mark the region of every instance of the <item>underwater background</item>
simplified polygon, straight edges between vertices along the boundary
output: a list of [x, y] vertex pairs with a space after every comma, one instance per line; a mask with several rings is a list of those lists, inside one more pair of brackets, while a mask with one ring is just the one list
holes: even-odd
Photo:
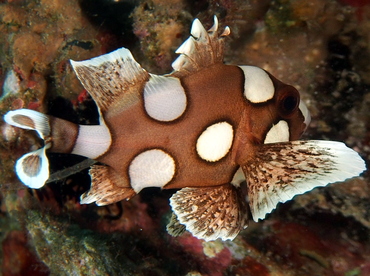
[[[218, 15], [221, 29], [228, 24], [232, 33], [226, 40], [225, 62], [231, 64], [255, 65], [263, 68], [282, 81], [293, 85], [299, 90], [312, 115], [312, 122], [302, 139], [318, 139], [342, 141], [361, 154], [369, 167], [370, 152], [370, 1], [366, 0], [233, 0], [155, 0], [149, 1], [121, 0], [0, 0], [0, 81], [1, 87], [0, 110], [1, 118], [9, 109], [29, 108], [82, 124], [96, 124], [98, 117], [95, 105], [73, 73], [69, 59], [82, 60], [94, 57], [122, 47], [130, 49], [138, 62], [151, 73], [162, 74], [172, 72], [171, 64], [177, 56], [174, 52], [188, 36], [192, 20], [197, 16], [207, 29], [213, 24], [213, 15]], [[332, 275], [345, 276], [370, 275], [370, 176], [367, 171], [360, 177], [314, 190], [277, 207], [264, 221], [253, 222], [232, 241], [203, 242], [187, 233], [179, 238], [168, 235], [165, 228], [171, 216], [168, 200], [174, 191], [162, 191], [158, 189], [146, 189], [132, 199], [103, 207], [79, 204], [79, 196], [90, 187], [90, 179], [88, 174], [89, 160], [70, 155], [50, 154], [52, 176], [49, 184], [39, 190], [31, 190], [22, 185], [14, 173], [13, 167], [16, 160], [25, 153], [40, 146], [40, 142], [32, 133], [9, 127], [1, 120], [0, 151], [0, 258], [2, 275], [185, 275], [189, 276], [224, 275], [268, 276], [277, 275]]]

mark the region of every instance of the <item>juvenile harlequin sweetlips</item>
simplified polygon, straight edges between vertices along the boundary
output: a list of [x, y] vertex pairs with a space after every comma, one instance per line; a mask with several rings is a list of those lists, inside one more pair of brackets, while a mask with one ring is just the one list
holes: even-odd
[[[214, 25], [207, 32], [198, 19], [194, 20], [191, 30], [191, 35], [175, 52], [181, 55], [172, 64], [174, 71], [166, 76], [150, 74], [135, 61], [129, 50], [125, 48], [85, 61], [71, 61], [74, 71], [99, 108], [100, 125], [79, 125], [31, 110], [23, 109], [8, 112], [4, 117], [7, 123], [20, 128], [35, 130], [44, 141], [44, 147], [21, 157], [15, 165], [16, 172], [22, 182], [31, 188], [42, 188], [49, 176], [49, 168], [46, 151], [77, 154], [99, 161], [101, 165], [93, 165], [90, 170], [92, 184], [90, 190], [81, 196], [81, 203], [109, 204], [132, 197], [146, 187], [159, 187], [163, 189], [180, 189], [169, 199], [174, 214], [167, 228], [174, 235], [180, 234], [186, 229], [195, 236], [206, 240], [223, 239], [233, 239], [248, 223], [249, 208], [255, 221], [262, 219], [280, 202], [284, 202], [315, 187], [357, 176], [365, 170], [365, 163], [356, 152], [339, 142], [310, 140], [306, 141], [297, 141], [310, 123], [310, 115], [297, 90], [293, 87], [283, 83], [264, 70], [253, 66], [223, 65], [224, 38], [231, 33], [228, 27], [219, 35], [217, 18], [214, 16]], [[236, 176], [240, 173], [240, 167], [245, 176], [248, 186], [240, 186]]]

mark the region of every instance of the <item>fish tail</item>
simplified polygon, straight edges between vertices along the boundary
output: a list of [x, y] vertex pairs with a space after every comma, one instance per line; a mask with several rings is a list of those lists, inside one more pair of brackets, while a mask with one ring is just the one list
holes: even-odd
[[36, 131], [40, 137], [44, 142], [44, 147], [24, 155], [18, 159], [15, 166], [16, 172], [20, 180], [27, 186], [34, 189], [41, 188], [46, 182], [49, 177], [49, 162], [45, 151], [51, 147], [50, 130], [50, 125], [48, 116], [42, 113], [28, 109], [17, 109], [19, 110], [9, 111], [4, 117], [5, 122], [13, 126], [24, 129]]

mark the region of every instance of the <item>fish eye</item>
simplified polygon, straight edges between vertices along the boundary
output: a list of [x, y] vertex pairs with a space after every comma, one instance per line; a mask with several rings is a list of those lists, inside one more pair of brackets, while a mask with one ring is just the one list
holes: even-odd
[[282, 117], [288, 117], [298, 108], [300, 100], [300, 96], [298, 91], [294, 88], [291, 86], [287, 86], [281, 91], [280, 92], [277, 100], [278, 108], [279, 112]]

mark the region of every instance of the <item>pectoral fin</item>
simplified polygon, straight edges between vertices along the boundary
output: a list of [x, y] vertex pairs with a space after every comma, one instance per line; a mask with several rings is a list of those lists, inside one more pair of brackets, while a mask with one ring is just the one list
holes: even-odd
[[316, 187], [325, 186], [330, 183], [343, 181], [349, 178], [357, 176], [366, 169], [364, 162], [357, 152], [347, 147], [343, 143], [330, 141], [319, 141], [311, 140], [309, 141], [294, 141], [282, 143], [267, 144], [261, 145], [260, 149], [254, 158], [248, 162], [241, 165], [247, 179], [249, 203], [254, 220], [262, 219], [275, 208], [278, 203], [287, 201], [291, 199], [296, 195], [304, 193], [311, 190]]
[[[207, 241], [219, 239], [226, 240], [235, 238], [238, 233], [247, 226], [248, 219], [247, 215], [248, 211], [247, 205], [241, 189], [229, 184], [219, 186], [214, 187], [192, 188], [183, 188], [171, 197], [170, 202], [172, 209], [180, 223], [184, 225], [188, 231], [198, 238]], [[181, 229], [177, 227], [175, 233]], [[176, 226], [176, 222], [171, 224]]]

